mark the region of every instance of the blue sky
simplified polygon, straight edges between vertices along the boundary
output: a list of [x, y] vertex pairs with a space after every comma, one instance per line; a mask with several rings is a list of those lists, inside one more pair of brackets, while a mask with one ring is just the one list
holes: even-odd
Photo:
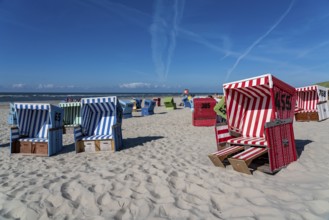
[[137, 0], [48, 0], [0, 0], [0, 92], [18, 91], [91, 92], [180, 92], [187, 88], [192, 92], [221, 92], [223, 83], [251, 77], [266, 73], [270, 73], [296, 87], [329, 80], [329, 2], [325, 0], [277, 0], [273, 1], [255, 0], [185, 0]]

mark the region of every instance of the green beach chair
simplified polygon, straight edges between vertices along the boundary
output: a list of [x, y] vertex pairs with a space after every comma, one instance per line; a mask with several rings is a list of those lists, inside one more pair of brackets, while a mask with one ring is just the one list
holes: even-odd
[[226, 108], [225, 97], [221, 97], [223, 98], [215, 105], [214, 110], [215, 111], [217, 115], [221, 116], [222, 118], [226, 120], [227, 116], [226, 118]]
[[72, 133], [73, 131], [74, 126], [82, 124], [81, 123], [81, 112], [80, 114], [81, 108], [81, 103], [79, 102], [67, 102], [63, 103], [59, 103], [59, 107], [61, 107], [64, 111], [64, 118], [63, 116], [64, 127], [63, 132], [66, 133]]
[[171, 110], [177, 109], [176, 108], [176, 103], [174, 101], [173, 97], [165, 97], [164, 100], [164, 104], [166, 108], [166, 109]]

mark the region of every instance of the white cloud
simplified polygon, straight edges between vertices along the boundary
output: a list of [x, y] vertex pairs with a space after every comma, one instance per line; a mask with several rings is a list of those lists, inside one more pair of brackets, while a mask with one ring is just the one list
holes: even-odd
[[118, 86], [121, 88], [133, 89], [142, 88], [150, 88], [153, 86], [149, 83], [138, 82], [135, 82], [131, 83], [125, 83]]
[[12, 88], [24, 88], [25, 86], [25, 84], [21, 83], [17, 83], [19, 84], [14, 84], [13, 83]]
[[40, 89], [51, 89], [55, 87], [53, 84], [39, 84], [37, 88]]

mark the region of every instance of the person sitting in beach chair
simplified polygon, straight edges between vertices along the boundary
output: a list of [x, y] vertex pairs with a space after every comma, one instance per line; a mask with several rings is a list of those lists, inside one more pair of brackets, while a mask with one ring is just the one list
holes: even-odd
[[83, 98], [81, 101], [81, 126], [75, 127], [74, 134], [75, 144], [77, 153], [82, 152], [110, 151], [116, 151], [121, 150], [122, 144], [122, 131], [121, 127], [122, 119], [122, 110], [121, 106], [118, 102], [117, 97], [102, 97], [98, 98]]
[[144, 116], [153, 115], [154, 114], [154, 110], [156, 103], [155, 101], [146, 99], [144, 102], [144, 107], [142, 109], [142, 116]]
[[53, 105], [36, 103], [14, 103], [15, 109], [17, 113], [17, 127], [12, 127], [10, 131], [10, 150], [11, 154], [19, 153], [27, 155], [50, 156], [59, 152], [62, 148], [63, 109]]
[[176, 103], [174, 101], [173, 97], [165, 97], [164, 100], [164, 104], [167, 110], [172, 110], [176, 109]]
[[227, 141], [227, 147], [243, 147], [244, 151], [234, 155], [228, 159], [234, 170], [248, 174], [251, 174], [249, 165], [257, 158], [264, 156], [264, 160], [267, 165], [260, 167], [265, 172], [270, 173], [274, 173], [297, 159], [293, 128], [292, 124], [293, 120], [296, 97], [295, 96], [295, 88], [269, 74], [261, 76], [235, 82], [224, 84], [224, 93], [226, 97], [226, 108], [228, 129], [231, 137]]

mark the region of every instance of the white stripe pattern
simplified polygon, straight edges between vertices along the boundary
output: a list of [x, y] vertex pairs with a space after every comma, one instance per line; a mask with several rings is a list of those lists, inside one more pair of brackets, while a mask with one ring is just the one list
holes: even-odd
[[48, 142], [48, 139], [42, 138], [20, 138], [19, 141], [22, 142]]
[[17, 118], [19, 130], [19, 134], [21, 135], [28, 136], [31, 138], [48, 138], [48, 131], [50, 124], [50, 120], [49, 105], [47, 104], [15, 104], [17, 114]]
[[266, 151], [266, 149], [264, 148], [251, 147], [246, 150], [240, 153], [233, 156], [232, 158], [237, 159], [242, 159], [240, 160], [248, 159], [248, 158], [253, 156], [254, 155], [258, 155], [256, 154], [264, 151]]
[[101, 140], [108, 139], [112, 139], [112, 135], [93, 135], [91, 136], [83, 137], [82, 140]]
[[82, 99], [82, 104], [81, 108], [82, 114], [82, 119], [81, 123], [82, 127], [83, 135], [88, 137], [84, 137], [83, 140], [111, 139], [112, 135], [112, 126], [116, 123], [117, 97], [104, 97], [102, 98], [94, 98]]

